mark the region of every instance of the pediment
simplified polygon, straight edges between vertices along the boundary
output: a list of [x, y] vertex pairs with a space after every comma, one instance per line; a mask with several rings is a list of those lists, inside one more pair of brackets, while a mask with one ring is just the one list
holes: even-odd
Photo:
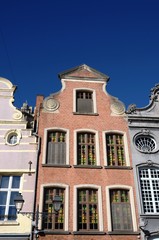
[[76, 79], [91, 80], [104, 81], [108, 81], [109, 79], [110, 78], [106, 75], [88, 66], [84, 64], [79, 66], [63, 72], [59, 74], [59, 78], [62, 79]]

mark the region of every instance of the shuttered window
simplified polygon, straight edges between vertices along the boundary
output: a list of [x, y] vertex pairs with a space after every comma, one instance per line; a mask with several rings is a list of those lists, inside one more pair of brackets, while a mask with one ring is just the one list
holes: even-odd
[[124, 138], [122, 134], [118, 134], [113, 133], [109, 134], [106, 134], [106, 142], [107, 154], [107, 158], [108, 166], [126, 166], [125, 156], [124, 145]]
[[86, 231], [93, 230], [98, 230], [98, 194], [97, 196], [98, 191], [94, 189], [79, 189], [78, 192], [78, 208], [77, 206], [78, 212], [78, 231], [82, 230]]
[[76, 111], [79, 113], [93, 113], [93, 93], [89, 91], [77, 91], [76, 94]]
[[92, 166], [96, 165], [96, 161], [95, 146], [95, 134], [91, 133], [78, 133], [77, 138], [77, 164], [80, 165], [92, 165]]
[[[60, 230], [64, 230], [64, 207], [65, 199], [64, 197], [65, 189], [61, 188], [45, 188], [44, 191], [44, 200], [43, 211], [45, 216], [43, 219], [43, 229]], [[61, 207], [59, 211], [55, 214], [53, 207], [52, 201], [54, 197], [56, 195], [60, 196], [62, 201]]]
[[47, 164], [55, 164], [59, 165], [62, 164], [66, 164], [66, 133], [62, 131], [55, 131], [51, 132], [48, 132], [47, 150]]
[[112, 225], [112, 230], [115, 231], [132, 231], [132, 222], [131, 209], [129, 197], [129, 191], [127, 190], [118, 189], [114, 189], [110, 191], [111, 201], [111, 207]]

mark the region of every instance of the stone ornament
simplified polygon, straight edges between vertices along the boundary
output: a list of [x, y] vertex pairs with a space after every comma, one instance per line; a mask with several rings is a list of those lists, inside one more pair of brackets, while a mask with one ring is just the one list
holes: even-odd
[[19, 120], [22, 118], [22, 113], [20, 111], [16, 111], [13, 115], [12, 117], [14, 118], [12, 119]]
[[125, 108], [124, 104], [120, 101], [116, 100], [114, 100], [111, 105], [111, 110], [114, 114], [121, 115], [125, 113]]
[[59, 107], [59, 102], [56, 100], [52, 98], [54, 97], [49, 97], [45, 99], [43, 103], [43, 106], [45, 110], [50, 111], [54, 111], [58, 109]]

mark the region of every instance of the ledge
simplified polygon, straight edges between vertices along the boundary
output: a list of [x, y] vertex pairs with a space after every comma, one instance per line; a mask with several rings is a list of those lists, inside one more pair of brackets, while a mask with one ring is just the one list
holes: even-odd
[[19, 222], [15, 221], [0, 221], [0, 226], [15, 226], [19, 225]]
[[98, 166], [84, 165], [73, 165], [74, 168], [80, 168], [93, 169], [102, 169], [102, 166]]
[[128, 231], [113, 231], [106, 233], [109, 235], [138, 235], [141, 233], [137, 231], [136, 232]]
[[73, 112], [74, 115], [78, 115], [91, 116], [99, 116], [99, 114], [97, 113], [85, 113]]
[[74, 231], [73, 234], [76, 235], [106, 235], [106, 232], [94, 231]]
[[126, 166], [104, 166], [105, 169], [114, 169], [127, 170], [132, 170], [133, 168], [134, 167]]
[[159, 219], [159, 214], [140, 214], [140, 218], [154, 219]]
[[62, 165], [58, 164], [42, 164], [42, 167], [48, 167], [61, 168], [71, 168], [71, 165], [64, 165], [60, 164]]
[[38, 234], [42, 236], [47, 235], [68, 235], [71, 233], [68, 231], [53, 231], [45, 230], [41, 230], [41, 232], [40, 230]]

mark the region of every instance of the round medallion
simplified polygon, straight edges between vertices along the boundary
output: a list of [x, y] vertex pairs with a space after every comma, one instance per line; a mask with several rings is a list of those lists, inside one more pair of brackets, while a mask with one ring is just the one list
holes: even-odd
[[125, 108], [122, 102], [119, 101], [115, 101], [111, 104], [111, 108], [112, 112], [118, 115], [124, 114], [125, 110]]
[[43, 105], [46, 110], [51, 111], [56, 111], [54, 110], [58, 109], [59, 105], [59, 102], [51, 97], [50, 98], [46, 98], [44, 101]]

